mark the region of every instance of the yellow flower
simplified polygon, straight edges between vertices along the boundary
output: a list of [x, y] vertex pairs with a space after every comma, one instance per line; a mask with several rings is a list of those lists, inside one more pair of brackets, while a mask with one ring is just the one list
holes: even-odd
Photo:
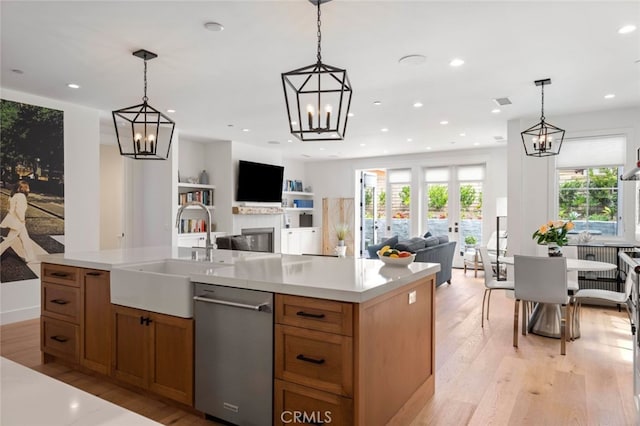
[[541, 225], [538, 231], [541, 234], [546, 234], [547, 230], [548, 232], [548, 227], [545, 225]]
[[547, 224], [548, 227], [554, 226], [553, 225], [554, 222], [551, 220], [549, 220]]
[[573, 222], [567, 222], [566, 226], [567, 230], [571, 230], [574, 229], [574, 225]]
[[564, 224], [564, 222], [560, 220], [552, 222], [552, 226], [555, 228], [562, 228]]

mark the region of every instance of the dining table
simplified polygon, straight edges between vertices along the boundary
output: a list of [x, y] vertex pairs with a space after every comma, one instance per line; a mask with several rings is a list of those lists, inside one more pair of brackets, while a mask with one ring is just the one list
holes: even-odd
[[[528, 322], [528, 332], [547, 337], [560, 338], [561, 332], [560, 328], [561, 318], [560, 306], [556, 304], [537, 303], [530, 316]], [[619, 268], [616, 264], [592, 260], [567, 258], [567, 271], [581, 271], [600, 272]], [[580, 327], [577, 318], [571, 319], [570, 334], [570, 338], [575, 339], [580, 337]], [[499, 262], [508, 265], [514, 265], [514, 257], [509, 256], [499, 257]], [[569, 295], [571, 295], [580, 288], [569, 288]]]

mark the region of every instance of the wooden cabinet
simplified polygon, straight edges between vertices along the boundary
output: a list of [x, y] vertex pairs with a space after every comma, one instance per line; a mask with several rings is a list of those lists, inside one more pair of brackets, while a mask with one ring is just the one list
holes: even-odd
[[434, 393], [435, 348], [434, 343], [434, 306], [435, 276], [431, 275], [405, 285], [362, 303], [350, 303], [320, 299], [275, 294], [275, 344], [274, 425], [284, 425], [292, 423], [373, 426], [392, 424], [409, 424]]
[[109, 272], [59, 265], [43, 263], [41, 267], [41, 347], [45, 362], [55, 357], [81, 365], [92, 370], [108, 375], [110, 371], [111, 334], [110, 329], [110, 291]]
[[321, 424], [325, 422], [340, 425], [353, 425], [354, 366], [353, 333], [353, 305], [349, 303], [277, 294], [275, 300], [275, 366], [274, 425], [284, 425], [289, 420], [286, 416], [301, 415], [301, 419], [297, 418], [292, 420], [309, 424]]
[[193, 361], [194, 353], [193, 320], [175, 317], [112, 304], [114, 341], [113, 350], [113, 374], [115, 378], [152, 391], [156, 393], [189, 405], [193, 405]]

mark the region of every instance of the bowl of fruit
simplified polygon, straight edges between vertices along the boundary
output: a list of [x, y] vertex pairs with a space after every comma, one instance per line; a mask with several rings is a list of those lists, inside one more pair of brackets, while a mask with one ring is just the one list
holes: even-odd
[[396, 249], [393, 249], [389, 246], [385, 246], [380, 249], [377, 253], [380, 260], [387, 265], [402, 266], [407, 266], [413, 262], [415, 258], [415, 254], [405, 251], [400, 251]]

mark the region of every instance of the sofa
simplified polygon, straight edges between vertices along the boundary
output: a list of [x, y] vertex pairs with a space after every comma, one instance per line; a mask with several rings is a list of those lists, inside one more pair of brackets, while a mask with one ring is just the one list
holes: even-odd
[[436, 275], [436, 287], [446, 282], [451, 284], [453, 258], [455, 253], [456, 242], [449, 240], [448, 236], [432, 236], [429, 232], [422, 237], [415, 237], [408, 240], [399, 241], [398, 236], [392, 237], [376, 245], [367, 246], [370, 258], [378, 258], [377, 251], [387, 245], [398, 250], [407, 251], [416, 254], [415, 262], [421, 262], [440, 263], [441, 269]]

